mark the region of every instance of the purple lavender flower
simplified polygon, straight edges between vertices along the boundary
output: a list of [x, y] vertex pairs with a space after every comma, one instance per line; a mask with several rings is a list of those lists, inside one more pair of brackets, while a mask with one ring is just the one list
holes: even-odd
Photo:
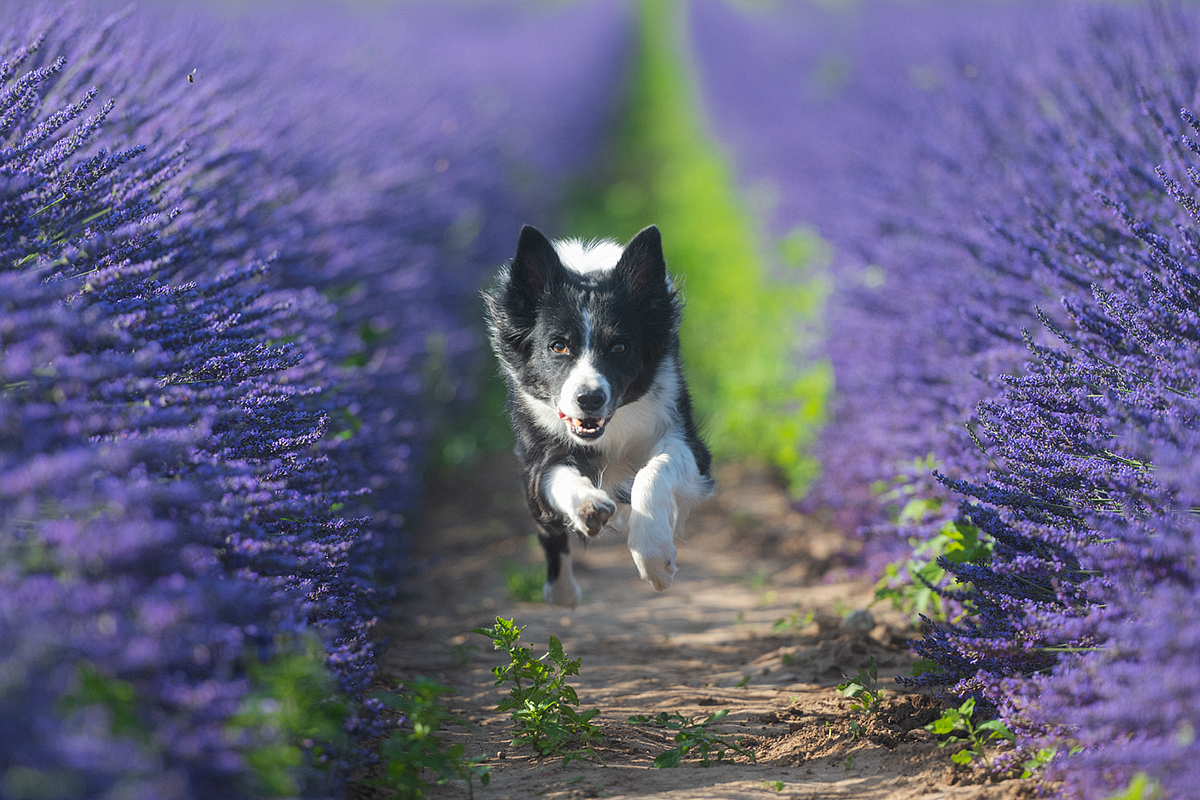
[[[830, 422], [816, 448], [823, 475], [810, 494], [808, 506], [832, 509], [847, 529], [882, 520], [876, 487], [909, 470], [914, 459], [948, 459], [947, 443], [986, 389], [971, 374], [1020, 362], [1020, 321], [1030, 319], [1029, 303], [983, 303], [1018, 332], [1015, 348], [1005, 349], [967, 316], [974, 311], [973, 295], [994, 281], [977, 257], [993, 236], [981, 213], [1021, 207], [1021, 196], [1011, 190], [1012, 172], [1020, 168], [1021, 143], [996, 138], [989, 121], [1008, 112], [1009, 94], [983, 91], [983, 83], [1014, 72], [1013, 63], [1033, 69], [1038, 48], [1061, 25], [1062, 7], [1041, 3], [907, 5], [882, 2], [834, 7], [800, 3], [747, 15], [718, 2], [694, 3], [691, 17], [694, 52], [711, 118], [746, 182], [774, 200], [767, 224], [778, 237], [797, 227], [812, 228], [832, 245], [831, 293], [824, 310], [827, 337], [823, 350], [832, 365], [836, 387]], [[1015, 63], [1005, 44], [1010, 36], [1026, 43]], [[897, 554], [890, 541], [878, 541], [882, 559]]]
[[[869, 520], [879, 510], [862, 489], [906, 460], [936, 453], [942, 501], [958, 500], [957, 521], [978, 528], [995, 546], [985, 562], [939, 564], [959, 581], [947, 594], [972, 613], [959, 624], [934, 624], [914, 650], [938, 665], [912, 682], [975, 697], [1019, 733], [1020, 753], [1057, 743], [1060, 757], [1050, 767], [1068, 797], [1105, 798], [1139, 771], [1181, 796], [1194, 775], [1196, 644], [1188, 633], [1196, 584], [1195, 485], [1200, 360], [1197, 201], [1200, 126], [1185, 108], [1196, 108], [1195, 16], [1191, 7], [1011, 6], [969, 9], [975, 21], [956, 16], [953, 6], [870, 7], [871, 30], [852, 18], [792, 10], [770, 21], [776, 32], [805, 20], [824, 36], [798, 44], [712, 5], [697, 5], [694, 29], [717, 114], [749, 172], [781, 183], [780, 226], [815, 223], [840, 255], [829, 315], [830, 355], [843, 397], [824, 442], [825, 482], [817, 497], [844, 503], [846, 520]], [[782, 79], [758, 82], [747, 104], [730, 84], [732, 59], [716, 61], [723, 48], [776, 60], [747, 67]], [[771, 125], [754, 115], [765, 93], [782, 90], [791, 97], [770, 100]], [[886, 552], [898, 531], [885, 524], [867, 545]], [[1086, 745], [1082, 755], [1065, 757], [1071, 742]], [[813, 160], [838, 167], [833, 176]], [[746, 47], [748, 37], [772, 46]]]
[[[506, 144], [504, 115], [476, 103], [488, 80], [516, 80], [531, 125], [544, 121], [559, 90], [576, 99], [569, 144], [522, 134], [511, 140], [547, 159], [537, 166], [552, 185], [596, 143], [624, 44], [621, 8], [595, 3], [553, 16], [458, 10], [450, 18], [474, 23], [463, 36], [418, 6], [346, 18], [332, 8], [288, 18], [289, 28], [263, 11], [243, 14], [236, 28], [215, 12], [151, 10], [101, 19], [89, 12], [8, 8], [0, 91], [0, 549], [0, 795], [239, 796], [256, 793], [242, 756], [264, 733], [231, 722], [258, 687], [247, 664], [291, 655], [290, 643], [319, 632], [339, 688], [354, 704], [345, 726], [361, 744], [380, 731], [378, 708], [362, 696], [375, 670], [370, 631], [387, 597], [381, 573], [394, 574], [402, 516], [415, 507], [422, 448], [431, 428], [424, 400], [432, 341], [452, 360], [474, 340], [462, 306], [505, 252], [520, 209], [548, 205], [511, 178], [527, 153]], [[526, 37], [559, 38], [582, 70], [554, 72], [522, 60], [516, 75], [483, 65]], [[334, 750], [308, 764], [312, 791], [364, 755]], [[475, 73], [456, 74], [455, 54], [472, 53], [486, 25], [493, 49]], [[447, 370], [453, 395], [472, 372]], [[239, 35], [260, 48], [248, 56]]]

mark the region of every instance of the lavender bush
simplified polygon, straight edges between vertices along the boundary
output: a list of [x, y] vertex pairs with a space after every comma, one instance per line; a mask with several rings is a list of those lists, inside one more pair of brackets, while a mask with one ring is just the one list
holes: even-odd
[[[1194, 643], [1186, 632], [1192, 614], [1174, 605], [1191, 597], [1197, 583], [1194, 466], [1197, 438], [1197, 315], [1200, 281], [1195, 269], [1196, 203], [1171, 174], [1200, 176], [1195, 167], [1195, 120], [1185, 110], [1186, 134], [1156, 115], [1153, 95], [1145, 91], [1140, 126], [1096, 125], [1106, 146], [1162, 167], [1129, 170], [1106, 159], [1076, 164], [1096, 193], [1068, 198], [1069, 216], [1047, 211], [1034, 216], [1023, 248], [1060, 280], [1065, 327], [1044, 316], [1044, 325], [1062, 341], [1058, 347], [1030, 343], [1033, 358], [1023, 375], [1003, 379], [1003, 393], [979, 406], [981, 437], [994, 469], [966, 480], [943, 480], [970, 499], [959, 507], [959, 517], [993, 537], [996, 549], [987, 563], [946, 566], [966, 589], [957, 594], [976, 613], [963, 624], [939, 626], [915, 648], [940, 666], [916, 682], [948, 685], [955, 693], [981, 696], [1028, 736], [1027, 744], [1083, 745], [1084, 755], [1054, 765], [1069, 794], [1101, 798], [1143, 771], [1174, 795], [1187, 793], [1196, 751], [1190, 730], [1196, 709], [1187, 687], [1195, 682]], [[1180, 66], [1167, 74], [1186, 77], [1191, 54], [1171, 40], [1154, 39], [1158, 62]], [[1103, 17], [1091, 35], [1120, 43], [1130, 20]], [[1152, 86], [1164, 106], [1179, 98], [1172, 80]], [[1191, 35], [1195, 19], [1171, 18], [1170, 35]], [[1149, 55], [1125, 43], [1136, 57]], [[1146, 74], [1131, 73], [1130, 86]]]
[[[339, 5], [313, 5], [299, 15], [288, 8], [267, 6], [225, 11], [220, 22], [182, 9], [158, 24], [175, 29], [216, 28], [210, 50], [197, 54], [196, 85], [213, 83], [205, 97], [216, 108], [256, 109], [212, 130], [205, 147], [207, 166], [226, 180], [221, 199], [241, 221], [238, 245], [251, 244], [257, 256], [280, 253], [273, 274], [288, 288], [316, 288], [338, 306], [332, 324], [341, 336], [339, 387], [355, 386], [356, 402], [343, 404], [334, 424], [370, 487], [374, 530], [393, 543], [406, 515], [414, 511], [423, 456], [435, 418], [450, 406], [460, 412], [473, 397], [483, 355], [477, 289], [512, 247], [513, 231], [529, 219], [546, 223], [554, 212], [554, 188], [594, 157], [613, 106], [630, 34], [627, 9], [615, 2], [589, 2], [551, 11], [533, 4], [487, 5], [416, 3], [363, 7], [349, 17]], [[264, 35], [279, 45], [264, 51], [257, 45]], [[514, 51], [538, 55], [512, 59]]]
[[[1054, 28], [1055, 8], [1045, 3], [961, 4], [790, 4], [770, 12], [742, 13], [716, 1], [694, 3], [691, 24], [695, 59], [712, 123], [742, 175], [750, 199], [762, 205], [772, 232], [781, 238], [797, 227], [814, 230], [833, 247], [822, 354], [831, 362], [836, 387], [829, 422], [815, 448], [823, 474], [808, 497], [808, 507], [830, 509], [848, 530], [881, 520], [879, 492], [899, 475], [912, 479], [914, 459], [948, 458], [947, 441], [983, 393], [971, 370], [1012, 362], [990, 337], [960, 311], [983, 284], [975, 253], [991, 239], [990, 227], [978, 215], [982, 208], [1020, 208], [1021, 198], [1009, 185], [1021, 167], [1019, 142], [1000, 141], [976, 123], [980, 104], [1000, 106], [1009, 100], [977, 91], [986, 77], [1035, 67], [1025, 59]], [[1015, 66], [1006, 59], [1005, 38], [1019, 31], [1029, 46]], [[876, 561], [898, 554], [887, 538]], [[1011, 310], [1029, 320], [1028, 302]]]
[[[908, 486], [927, 512], [877, 532], [874, 546], [892, 551], [909, 536], [926, 537], [945, 521], [981, 532], [992, 553], [971, 563], [939, 562], [958, 582], [946, 594], [969, 614], [960, 624], [937, 624], [914, 648], [931, 663], [914, 682], [977, 698], [1020, 734], [1020, 753], [1058, 747], [1050, 769], [1068, 796], [1104, 798], [1142, 772], [1172, 796], [1186, 796], [1194, 784], [1196, 655], [1191, 607], [1197, 585], [1195, 496], [1197, 320], [1197, 129], [1185, 108], [1196, 108], [1195, 11], [1189, 7], [1028, 6], [971, 7], [969, 21], [944, 4], [905, 10], [879, 3], [866, 11], [877, 28], [826, 15], [817, 27], [827, 39], [793, 46], [779, 17], [760, 27], [707, 3], [693, 17], [698, 53], [729, 140], [751, 174], [780, 181], [780, 224], [814, 221], [841, 255], [829, 315], [831, 357], [842, 398], [822, 452], [828, 468], [820, 497], [844, 502], [848, 521], [878, 515], [864, 487], [893, 473], [896, 463], [935, 454], [940, 488], [926, 478]], [[772, 44], [785, 58], [746, 67], [779, 78], [758, 85], [750, 102], [723, 80], [714, 51], [771, 52], [743, 46], [751, 36]], [[771, 126], [752, 114], [756, 103], [771, 109]], [[843, 173], [831, 174], [814, 161], [817, 153]], [[790, 93], [791, 104], [763, 97], [769, 91]]]
[[[213, 14], [155, 11], [100, 19], [93, 11], [8, 8], [0, 73], [0, 449], [0, 796], [225, 796], [312, 791], [328, 779], [296, 771], [298, 761], [343, 772], [357, 758], [341, 739], [365, 741], [380, 729], [378, 710], [362, 696], [374, 670], [370, 628], [400, 563], [380, 551], [415, 505], [421, 450], [430, 430], [421, 396], [432, 380], [447, 383], [438, 400], [457, 394], [470, 369], [431, 370], [433, 353], [452, 365], [473, 337], [461, 305], [504, 252], [521, 209], [545, 208], [516, 171], [521, 164], [549, 186], [584, 156], [604, 123], [607, 84], [583, 72], [541, 70], [528, 59], [517, 69], [455, 73], [455, 52], [492, 57], [532, 36], [551, 36], [614, 83], [622, 50], [621, 8], [593, 5], [554, 16], [466, 17], [474, 27], [435, 27], [428, 7], [406, 7], [383, 22], [401, 24], [417, 60], [402, 61], [404, 38], [387, 51], [380, 20], [362, 16], [339, 28], [333, 8], [289, 17], [290, 29], [266, 12], [244, 15], [236, 29]], [[506, 134], [507, 112], [485, 102], [496, 90], [482, 76], [520, 86], [510, 99], [537, 125], [559, 91], [575, 99], [571, 144], [539, 143], [529, 130]], [[273, 690], [313, 694], [311, 707], [286, 717]], [[484, 28], [502, 44], [478, 54]], [[313, 660], [313, 632], [324, 642], [324, 655]], [[320, 698], [333, 692], [349, 699], [347, 707]], [[259, 49], [248, 57], [233, 30]]]
[[363, 523], [333, 513], [352, 493], [323, 473], [325, 461], [310, 446], [324, 434], [330, 415], [322, 405], [322, 303], [315, 295], [273, 290], [261, 280], [266, 264], [213, 253], [227, 219], [215, 214], [203, 191], [186, 192], [184, 181], [209, 177], [186, 163], [161, 114], [121, 114], [114, 98], [100, 107], [91, 80], [103, 80], [113, 19], [99, 24], [68, 13], [29, 21], [25, 43], [9, 51], [6, 73], [3, 216], [6, 220], [3, 371], [4, 435], [2, 478], [6, 564], [5, 718], [1, 783], [6, 794], [99, 794], [115, 791], [177, 796], [250, 791], [239, 753], [257, 745], [260, 731], [230, 732], [227, 724], [250, 687], [244, 662], [256, 654], [269, 659], [286, 634], [297, 636], [310, 622], [326, 632], [333, 659], [365, 650], [367, 626], [357, 608], [365, 591], [349, 574], [345, 555]]

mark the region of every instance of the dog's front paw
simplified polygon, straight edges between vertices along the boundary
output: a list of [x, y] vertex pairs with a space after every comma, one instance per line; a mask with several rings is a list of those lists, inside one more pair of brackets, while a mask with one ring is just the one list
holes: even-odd
[[676, 549], [672, 541], [667, 541], [645, 547], [630, 546], [630, 551], [641, 578], [659, 591], [663, 591], [672, 585], [674, 576], [678, 570]]
[[616, 511], [616, 505], [605, 492], [598, 490], [592, 490], [581, 497], [575, 509], [572, 522], [579, 531], [590, 537], [597, 536], [610, 518]]

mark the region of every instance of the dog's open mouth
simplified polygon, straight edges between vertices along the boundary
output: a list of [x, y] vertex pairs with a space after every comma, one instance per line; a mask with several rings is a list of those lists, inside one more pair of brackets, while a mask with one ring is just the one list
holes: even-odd
[[607, 419], [593, 418], [578, 419], [568, 416], [558, 409], [558, 414], [574, 435], [587, 440], [599, 438], [603, 434]]

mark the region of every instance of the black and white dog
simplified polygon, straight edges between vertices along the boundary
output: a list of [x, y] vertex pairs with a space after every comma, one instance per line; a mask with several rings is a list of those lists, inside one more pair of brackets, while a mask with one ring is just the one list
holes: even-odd
[[692, 508], [712, 494], [711, 456], [693, 421], [691, 401], [680, 367], [678, 328], [683, 307], [666, 269], [659, 230], [652, 226], [641, 231], [624, 248], [612, 241], [547, 240], [537, 229], [526, 225], [521, 231], [515, 257], [500, 272], [495, 286], [484, 294], [491, 341], [508, 385], [509, 407], [529, 506], [540, 529], [539, 538], [547, 557], [548, 579], [543, 592], [548, 603], [574, 607], [582, 596], [572, 572], [569, 537], [572, 531], [584, 539], [597, 536], [605, 526], [624, 533], [641, 578], [661, 592], [671, 585], [677, 569], [675, 540]]

